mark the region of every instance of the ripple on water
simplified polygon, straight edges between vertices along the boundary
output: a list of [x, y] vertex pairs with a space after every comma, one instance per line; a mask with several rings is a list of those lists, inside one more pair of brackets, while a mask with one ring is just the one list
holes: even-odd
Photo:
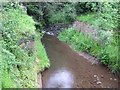
[[72, 88], [73, 86], [74, 81], [73, 77], [74, 79], [73, 75], [69, 70], [65, 69], [60, 69], [56, 71], [52, 74], [48, 80], [46, 87], [47, 88]]

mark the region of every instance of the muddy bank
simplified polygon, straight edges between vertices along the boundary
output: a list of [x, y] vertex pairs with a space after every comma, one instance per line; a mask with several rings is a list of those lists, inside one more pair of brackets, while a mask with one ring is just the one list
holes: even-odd
[[45, 46], [46, 50], [47, 53], [51, 63], [51, 67], [43, 72], [42, 75], [42, 82], [43, 88], [49, 87], [58, 88], [62, 87], [75, 88], [117, 88], [118, 86], [118, 78], [112, 74], [109, 70], [100, 64], [94, 64], [85, 58], [74, 51], [66, 44], [60, 41], [56, 38], [53, 36], [45, 35], [42, 41]]

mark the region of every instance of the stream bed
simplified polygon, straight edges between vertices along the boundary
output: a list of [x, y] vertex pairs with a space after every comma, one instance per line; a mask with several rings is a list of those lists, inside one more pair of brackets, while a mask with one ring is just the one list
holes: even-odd
[[113, 75], [108, 69], [99, 63], [94, 64], [89, 60], [85, 58], [81, 55], [76, 52], [69, 47], [70, 46], [60, 41], [56, 37], [49, 35], [44, 35], [43, 39], [42, 37], [42, 42], [44, 45], [48, 56], [50, 60], [51, 65], [49, 69], [47, 69], [43, 72], [42, 73], [42, 84], [43, 88], [118, 88], [118, 77]]

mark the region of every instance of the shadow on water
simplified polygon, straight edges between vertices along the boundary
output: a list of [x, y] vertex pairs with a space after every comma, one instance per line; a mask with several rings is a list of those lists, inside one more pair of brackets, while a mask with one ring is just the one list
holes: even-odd
[[110, 71], [101, 65], [100, 64], [96, 64], [94, 65], [88, 60], [81, 56], [70, 48], [68, 45], [58, 40], [56, 37], [48, 35], [44, 35], [43, 39], [42, 37], [42, 42], [44, 45], [49, 58], [50, 59], [51, 67], [43, 72], [42, 73], [42, 80], [43, 88], [117, 88], [118, 86], [118, 78], [111, 73], [110, 72]]

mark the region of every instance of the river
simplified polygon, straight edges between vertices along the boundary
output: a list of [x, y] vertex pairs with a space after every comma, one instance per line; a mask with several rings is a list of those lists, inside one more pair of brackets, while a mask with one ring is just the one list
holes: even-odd
[[117, 88], [118, 86], [118, 80], [117, 76], [115, 76], [104, 66], [99, 63], [97, 64], [93, 64], [87, 59], [82, 56], [70, 48], [69, 45], [66, 44], [60, 41], [56, 37], [49, 35], [44, 35], [42, 42], [45, 47], [47, 54], [50, 60], [51, 66], [50, 68], [45, 70], [46, 71], [42, 72], [42, 84], [43, 88]]

